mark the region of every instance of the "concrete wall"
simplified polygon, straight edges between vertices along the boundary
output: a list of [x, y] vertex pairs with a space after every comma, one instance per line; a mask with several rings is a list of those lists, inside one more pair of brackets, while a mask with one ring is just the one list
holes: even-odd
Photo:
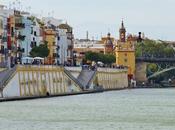
[[114, 89], [120, 89], [127, 88], [128, 86], [128, 75], [127, 70], [116, 69], [104, 68], [99, 68], [98, 71], [98, 75], [97, 73], [98, 77], [97, 76], [99, 84], [99, 85], [103, 86], [103, 88], [107, 90]]
[[4, 89], [3, 92], [3, 96], [6, 97], [19, 97], [20, 95], [19, 84], [18, 79], [18, 75], [16, 72], [16, 74], [10, 81]]
[[136, 64], [136, 80], [139, 84], [140, 81], [140, 83], [143, 82], [147, 82], [147, 78], [146, 74], [147, 64], [149, 63], [144, 62], [140, 62]]
[[[17, 68], [17, 72], [4, 89], [3, 92], [4, 97], [8, 97], [31, 96], [41, 96], [46, 95], [46, 91], [50, 93], [50, 95], [61, 94], [73, 92], [78, 92], [80, 91], [75, 85], [63, 72], [60, 67], [54, 67], [48, 66], [37, 68], [37, 66], [33, 66], [29, 67], [25, 66], [20, 66], [22, 67]], [[93, 83], [91, 84], [95, 84], [96, 80], [97, 77], [98, 81], [98, 84], [102, 86], [105, 90], [116, 89], [120, 89], [127, 88], [128, 86], [127, 70], [116, 69], [102, 68], [98, 68], [98, 71]], [[72, 74], [74, 76], [77, 78], [80, 73], [81, 69], [81, 67], [66, 67]]]
[[[99, 84], [100, 85], [104, 87], [106, 89], [118, 89], [127, 88], [128, 86], [128, 77], [127, 70], [120, 69], [104, 68], [98, 68], [97, 77]], [[65, 68], [71, 72], [73, 76], [78, 77], [79, 73], [80, 75], [81, 67], [67, 67]]]

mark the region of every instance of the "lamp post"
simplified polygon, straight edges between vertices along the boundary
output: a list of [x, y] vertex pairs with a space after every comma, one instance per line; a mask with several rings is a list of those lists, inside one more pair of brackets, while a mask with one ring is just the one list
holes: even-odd
[[144, 46], [143, 39], [141, 38], [141, 34], [143, 33], [139, 32], [139, 35], [137, 41], [139, 43], [141, 43], [141, 57], [143, 57], [143, 44]]

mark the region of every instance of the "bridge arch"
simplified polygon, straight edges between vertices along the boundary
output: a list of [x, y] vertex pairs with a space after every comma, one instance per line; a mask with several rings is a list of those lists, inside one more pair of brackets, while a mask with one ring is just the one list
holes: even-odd
[[161, 71], [157, 72], [152, 75], [148, 76], [147, 79], [149, 80], [158, 76], [162, 74], [170, 71], [175, 70], [175, 67], [171, 67], [166, 69], [165, 69]]

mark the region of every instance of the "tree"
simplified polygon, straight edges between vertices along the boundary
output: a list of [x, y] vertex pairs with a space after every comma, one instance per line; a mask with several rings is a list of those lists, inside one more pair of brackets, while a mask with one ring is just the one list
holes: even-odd
[[31, 56], [34, 57], [40, 57], [44, 58], [48, 56], [50, 51], [49, 50], [47, 44], [48, 43], [43, 43], [45, 44], [40, 44], [39, 46], [33, 47], [30, 53]]
[[157, 42], [153, 40], [146, 39], [141, 43], [137, 43], [136, 46], [136, 57], [142, 57], [140, 56], [147, 57], [158, 57], [156, 58], [163, 57], [174, 57], [175, 51], [172, 47], [170, 47], [168, 43], [164, 42]]
[[116, 57], [114, 55], [110, 54], [105, 54], [93, 52], [86, 52], [85, 56], [85, 60], [88, 61], [93, 61], [98, 62], [99, 61], [104, 63], [105, 64], [112, 65], [110, 64], [115, 63], [116, 59]]

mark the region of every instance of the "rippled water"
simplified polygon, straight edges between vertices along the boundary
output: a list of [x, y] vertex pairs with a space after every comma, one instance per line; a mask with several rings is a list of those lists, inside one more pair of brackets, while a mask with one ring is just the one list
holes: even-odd
[[61, 97], [46, 99], [42, 99], [25, 101], [13, 102], [0, 103], [0, 130], [65, 130], [175, 130], [175, 89], [137, 89], [133, 90], [128, 90], [108, 92], [86, 95], [82, 95], [65, 97]]

